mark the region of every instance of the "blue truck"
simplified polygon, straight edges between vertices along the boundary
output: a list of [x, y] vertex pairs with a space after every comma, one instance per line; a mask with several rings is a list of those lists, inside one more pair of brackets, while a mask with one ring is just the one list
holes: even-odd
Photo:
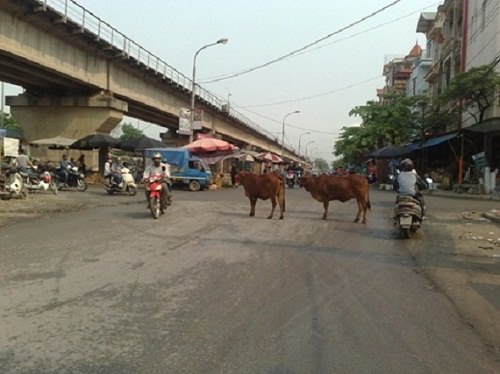
[[152, 148], [143, 150], [147, 165], [151, 160], [151, 156], [156, 153], [160, 153], [162, 156], [162, 161], [170, 165], [171, 178], [174, 185], [188, 186], [190, 190], [197, 191], [210, 188], [213, 183], [213, 176], [210, 170], [201, 159], [193, 155], [185, 148]]

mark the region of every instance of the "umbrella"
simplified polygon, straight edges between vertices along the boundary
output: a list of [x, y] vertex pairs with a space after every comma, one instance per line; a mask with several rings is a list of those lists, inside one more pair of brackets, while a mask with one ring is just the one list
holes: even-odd
[[255, 160], [253, 156], [249, 154], [245, 153], [239, 155], [234, 157], [236, 159], [239, 161], [244, 162], [254, 162]]
[[96, 134], [88, 135], [76, 141], [70, 145], [70, 148], [75, 149], [87, 150], [91, 150], [95, 148], [106, 147], [113, 147], [117, 145], [119, 141], [119, 139], [113, 137], [107, 134], [99, 133]]
[[232, 144], [223, 140], [218, 139], [214, 138], [202, 138], [184, 146], [184, 148], [187, 148], [192, 154], [199, 155], [218, 156], [222, 156], [234, 153], [237, 148]]
[[75, 142], [75, 139], [71, 139], [59, 136], [57, 136], [52, 138], [38, 139], [31, 142], [30, 143], [30, 144], [39, 145], [45, 145], [63, 147], [68, 147]]
[[283, 161], [283, 159], [276, 155], [270, 152], [264, 152], [254, 156], [258, 159], [265, 162], [278, 163], [282, 163]]
[[128, 151], [142, 151], [149, 148], [166, 148], [165, 144], [159, 140], [151, 138], [147, 136], [142, 136], [142, 137], [126, 140], [118, 144], [117, 147], [123, 150]]

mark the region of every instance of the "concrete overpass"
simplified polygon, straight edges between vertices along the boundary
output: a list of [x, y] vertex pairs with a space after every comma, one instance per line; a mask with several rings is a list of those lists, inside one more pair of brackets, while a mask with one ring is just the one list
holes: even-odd
[[[60, 135], [72, 138], [79, 138], [95, 132], [109, 133], [122, 119], [124, 115], [150, 122], [169, 129], [174, 143], [181, 145], [187, 142], [188, 136], [177, 134], [180, 108], [190, 108], [191, 80], [145, 49], [80, 6], [66, 0], [0, 0], [0, 80], [23, 87], [25, 92], [18, 96], [6, 98], [11, 108], [11, 113], [21, 125], [27, 141]], [[281, 154], [281, 144], [267, 131], [232, 109], [210, 92], [198, 86], [196, 90], [196, 108], [204, 110], [203, 132], [216, 134], [244, 149], [263, 150]], [[293, 150], [285, 144], [284, 156], [293, 159], [299, 159]]]

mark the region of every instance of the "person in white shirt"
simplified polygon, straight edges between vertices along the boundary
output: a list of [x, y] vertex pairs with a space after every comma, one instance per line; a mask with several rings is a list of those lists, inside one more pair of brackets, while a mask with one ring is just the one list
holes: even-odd
[[421, 206], [423, 215], [425, 207], [424, 199], [421, 191], [427, 189], [428, 187], [427, 183], [418, 175], [414, 169], [414, 165], [411, 159], [404, 159], [400, 164], [401, 171], [393, 182], [393, 186], [394, 190], [398, 193], [398, 197], [401, 196], [410, 196], [418, 200]]
[[14, 163], [14, 165], [18, 167], [21, 172], [28, 173], [29, 169], [28, 170], [29, 167], [33, 168], [33, 164], [30, 160], [29, 156], [25, 154], [23, 149], [19, 149], [19, 155], [15, 158]]
[[[146, 167], [143, 174], [143, 179], [146, 184], [150, 176], [155, 175], [159, 175], [162, 180], [162, 184], [161, 199], [166, 202], [166, 205], [171, 205], [172, 199], [171, 187], [170, 178], [170, 165], [166, 163], [162, 163], [162, 157], [160, 153], [155, 153], [151, 158], [153, 162]], [[149, 201], [149, 193], [146, 189], [146, 197]]]

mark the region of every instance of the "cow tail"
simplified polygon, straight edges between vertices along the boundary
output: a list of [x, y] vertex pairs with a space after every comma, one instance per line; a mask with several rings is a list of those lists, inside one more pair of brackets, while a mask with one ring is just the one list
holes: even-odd
[[367, 195], [367, 207], [371, 212], [371, 206], [369, 194], [370, 189], [368, 186]]

